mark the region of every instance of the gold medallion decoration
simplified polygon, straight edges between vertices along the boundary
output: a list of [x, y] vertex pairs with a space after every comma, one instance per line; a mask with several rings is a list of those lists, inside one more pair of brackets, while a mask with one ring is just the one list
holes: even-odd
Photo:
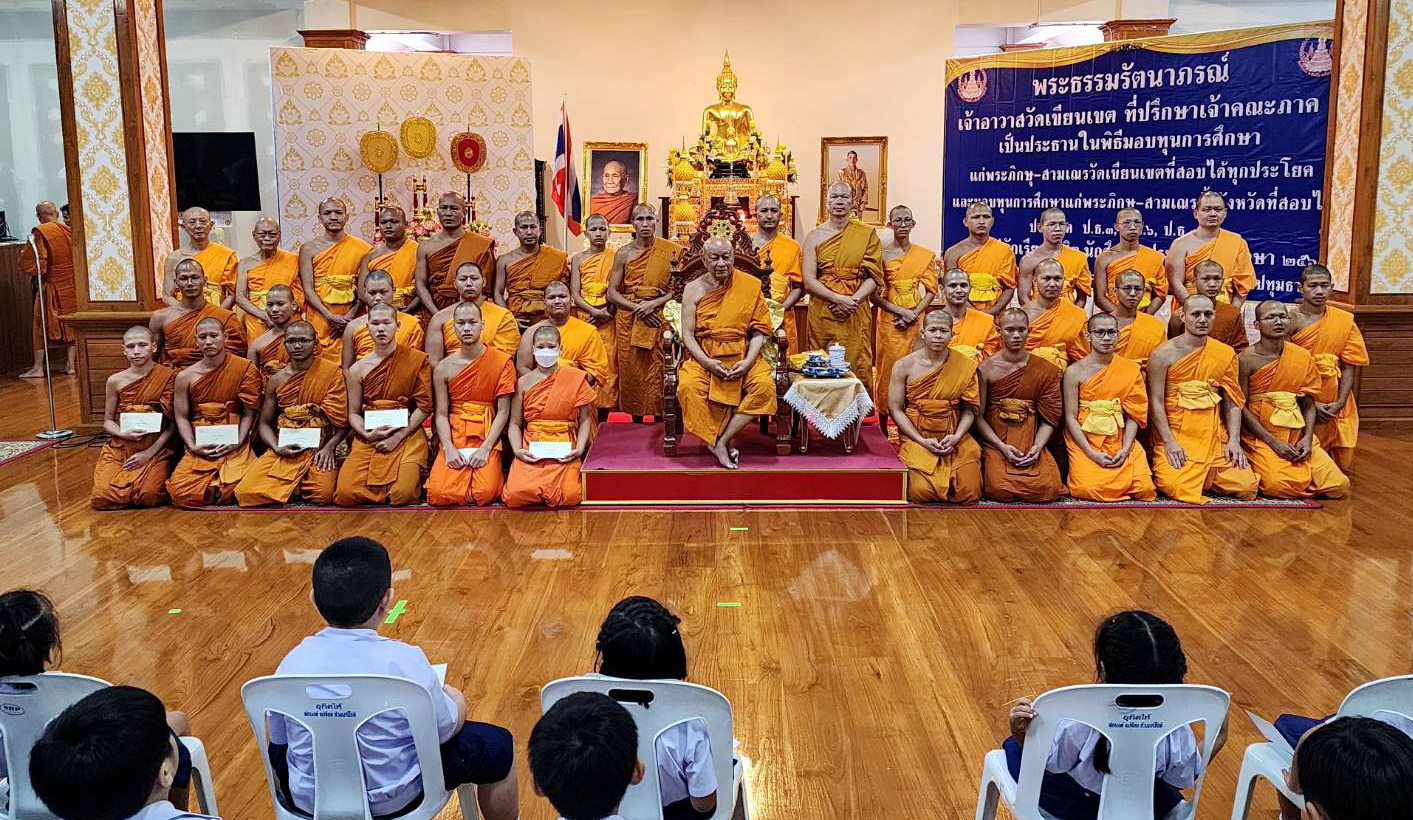
[[402, 146], [408, 155], [416, 159], [423, 159], [435, 152], [436, 127], [429, 119], [419, 116], [412, 116], [403, 121], [400, 132]]
[[364, 132], [360, 140], [359, 145], [362, 162], [368, 170], [381, 174], [390, 171], [395, 165], [398, 154], [397, 142], [390, 133], [380, 130]]
[[472, 132], [460, 132], [452, 136], [450, 144], [452, 158], [455, 166], [460, 172], [468, 174], [478, 172], [485, 164], [487, 150], [485, 139], [479, 134]]

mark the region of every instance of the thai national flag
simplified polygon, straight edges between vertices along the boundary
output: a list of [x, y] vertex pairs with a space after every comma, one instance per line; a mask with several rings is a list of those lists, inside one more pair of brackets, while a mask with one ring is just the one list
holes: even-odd
[[572, 157], [572, 145], [566, 104], [561, 105], [562, 120], [558, 133], [556, 153], [553, 166], [552, 197], [562, 217], [566, 219], [570, 231], [576, 236], [581, 235], [582, 200]]

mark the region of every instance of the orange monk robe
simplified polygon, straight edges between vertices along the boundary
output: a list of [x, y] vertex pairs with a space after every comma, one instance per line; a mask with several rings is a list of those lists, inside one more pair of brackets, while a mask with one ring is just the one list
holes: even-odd
[[1070, 302], [1063, 299], [1031, 321], [1029, 335], [1026, 342], [1026, 349], [1062, 370], [1067, 367], [1069, 362], [1083, 357], [1085, 344], [1084, 334], [1088, 317], [1085, 310]]
[[[662, 327], [652, 327], [625, 309], [615, 314], [615, 354], [618, 370], [618, 410], [635, 416], [658, 415], [662, 413], [662, 349], [665, 320]], [[681, 250], [681, 246], [666, 239], [654, 238], [654, 245], [624, 265], [621, 293], [631, 301], [640, 303], [657, 299], [667, 292], [673, 259]]]
[[[165, 499], [165, 486], [171, 466], [172, 449], [166, 446], [136, 470], [125, 470], [122, 465], [129, 457], [151, 446], [161, 433], [153, 432], [136, 441], [110, 437], [101, 450], [95, 467], [91, 503], [94, 508], [106, 510], [134, 507], [153, 507]], [[162, 412], [167, 424], [171, 424], [175, 371], [159, 363], [145, 376], [127, 385], [119, 392], [117, 408], [119, 414], [127, 412]]]
[[1187, 459], [1183, 469], [1173, 468], [1166, 459], [1166, 448], [1160, 436], [1153, 436], [1152, 467], [1157, 488], [1175, 500], [1192, 504], [1207, 503], [1202, 491], [1210, 489], [1245, 499], [1254, 498], [1258, 484], [1255, 474], [1248, 468], [1238, 468], [1228, 463], [1223, 452], [1228, 437], [1221, 408], [1222, 391], [1234, 403], [1244, 406], [1245, 398], [1238, 380], [1237, 356], [1230, 346], [1208, 339], [1202, 347], [1184, 356], [1170, 366], [1166, 374], [1167, 388], [1164, 403], [1172, 435], [1185, 451]]
[[534, 253], [506, 266], [505, 290], [507, 307], [523, 326], [545, 319], [544, 289], [552, 281], [568, 282], [567, 253], [544, 244]]
[[[518, 349], [520, 338], [519, 328], [512, 314], [506, 309], [486, 299], [480, 305], [483, 322], [481, 341], [486, 345], [514, 357]], [[454, 330], [454, 320], [449, 319], [442, 324], [443, 351], [445, 356], [461, 348], [461, 343]]]
[[[1077, 419], [1091, 448], [1101, 453], [1111, 455], [1117, 453], [1122, 445], [1126, 418], [1133, 418], [1140, 428], [1148, 424], [1148, 397], [1143, 369], [1137, 361], [1116, 355], [1108, 365], [1102, 368], [1079, 385]], [[1091, 460], [1066, 431], [1069, 468], [1068, 485], [1071, 496], [1094, 501], [1113, 502], [1132, 500], [1155, 500], [1156, 491], [1145, 450], [1135, 442], [1123, 464], [1113, 468], [1105, 468]]]
[[[292, 289], [297, 310], [303, 312], [305, 301], [298, 266], [298, 254], [278, 248], [273, 256], [251, 267], [246, 273], [247, 285], [246, 298], [257, 307], [264, 309], [269, 289], [280, 283]], [[267, 327], [261, 319], [248, 315], [237, 309], [238, 314], [243, 318], [245, 337], [248, 341], [253, 341], [266, 331]]]
[[[308, 371], [295, 373], [276, 390], [277, 416], [275, 423], [276, 431], [285, 428], [321, 428], [321, 446], [348, 423], [346, 383], [342, 369], [332, 362], [316, 358]], [[322, 470], [314, 465], [316, 449], [305, 449], [292, 458], [282, 457], [273, 450], [266, 451], [248, 470], [234, 490], [240, 507], [286, 503], [295, 497], [317, 504], [326, 505], [332, 503], [338, 469]]]
[[216, 318], [221, 321], [226, 337], [226, 350], [237, 355], [245, 353], [247, 345], [241, 321], [230, 311], [207, 302], [200, 309], [188, 312], [167, 322], [162, 331], [162, 349], [159, 361], [179, 370], [203, 358], [197, 348], [196, 333], [198, 323], [207, 318]]
[[[816, 248], [817, 278], [824, 287], [840, 295], [851, 296], [871, 277], [881, 288], [884, 284], [881, 244], [872, 227], [852, 218], [842, 230], [820, 243]], [[836, 341], [846, 347], [845, 355], [855, 376], [866, 385], [873, 387], [873, 355], [872, 308], [865, 302], [847, 319], [838, 319], [824, 299], [812, 298], [807, 309], [806, 348], [824, 350]]]
[[[760, 355], [741, 379], [726, 381], [710, 373], [692, 356], [684, 356], [679, 372], [677, 394], [686, 431], [713, 445], [734, 413], [757, 415], [773, 414], [778, 406], [770, 364]], [[729, 368], [745, 357], [752, 332], [770, 337], [772, 325], [759, 278], [735, 270], [727, 287], [708, 291], [698, 300], [695, 317], [695, 338], [705, 354]]]
[[283, 333], [275, 339], [269, 342], [256, 353], [252, 360], [267, 378], [282, 369], [289, 364], [290, 360]]
[[[356, 306], [356, 287], [357, 273], [363, 257], [372, 248], [368, 242], [350, 234], [344, 234], [339, 241], [314, 256], [311, 261], [314, 289], [328, 311], [340, 316], [349, 314]], [[319, 355], [334, 362], [340, 362], [342, 337], [332, 335], [331, 326], [321, 313], [310, 309], [305, 318], [315, 329], [320, 348]]]
[[[1093, 283], [1089, 267], [1089, 258], [1085, 253], [1068, 245], [1062, 245], [1060, 252], [1054, 259], [1061, 264], [1064, 274], [1064, 288], [1059, 298], [1063, 301], [1073, 302], [1076, 290], [1087, 296], [1092, 296]], [[1032, 288], [1029, 299], [1038, 299], [1038, 283], [1032, 274]]]
[[591, 195], [589, 213], [597, 213], [603, 215], [610, 224], [620, 225], [629, 223], [632, 209], [638, 200], [637, 192], [621, 191], [617, 193], [602, 192]]
[[[1247, 406], [1271, 435], [1288, 444], [1296, 444], [1304, 435], [1304, 419], [1299, 403], [1300, 396], [1316, 397], [1321, 389], [1322, 378], [1313, 356], [1301, 346], [1287, 343], [1278, 359], [1261, 366], [1249, 376]], [[1257, 436], [1243, 428], [1241, 441], [1264, 495], [1281, 498], [1304, 498], [1314, 496], [1342, 498], [1348, 494], [1350, 481], [1318, 441], [1313, 442], [1310, 456], [1303, 463], [1285, 460]]]
[[1243, 299], [1256, 285], [1256, 277], [1250, 251], [1246, 241], [1241, 235], [1224, 229], [1219, 229], [1219, 234], [1216, 238], [1189, 252], [1185, 258], [1184, 286], [1188, 293], [1196, 292], [1194, 269], [1198, 263], [1209, 260], [1219, 263], [1224, 270], [1224, 292], [1218, 297], [1228, 303], [1234, 295]]
[[1161, 300], [1167, 296], [1169, 287], [1164, 254], [1152, 248], [1140, 245], [1136, 251], [1119, 257], [1110, 262], [1106, 268], [1107, 287], [1106, 296], [1112, 304], [1118, 304], [1116, 282], [1118, 275], [1132, 269], [1143, 275], [1145, 282], [1145, 292], [1139, 304], [1140, 312], [1155, 300]]
[[[974, 503], [982, 496], [981, 449], [973, 436], [966, 435], [950, 455], [939, 456], [907, 437], [902, 438], [898, 457], [908, 466], [908, 500], [913, 503]], [[976, 410], [980, 405], [977, 371], [978, 363], [965, 355], [949, 355], [945, 361], [931, 371], [908, 382], [906, 389], [906, 415], [923, 437], [941, 439], [955, 432], [963, 401]]]
[[[482, 446], [493, 416], [497, 398], [515, 393], [516, 373], [512, 357], [489, 346], [484, 353], [447, 381], [450, 405], [448, 419], [453, 443], [459, 449], [474, 449]], [[426, 486], [428, 504], [441, 506], [468, 505], [486, 506], [499, 499], [503, 488], [502, 445], [497, 441], [490, 451], [487, 463], [479, 468], [450, 469], [441, 454], [435, 455]]]
[[[1023, 367], [987, 385], [986, 421], [1003, 441], [1023, 452], [1028, 451], [1034, 444], [1039, 425], [1042, 420], [1056, 427], [1063, 425], [1063, 404], [1060, 385], [1062, 372], [1047, 361], [1032, 355]], [[1047, 448], [1036, 463], [1024, 468], [1013, 466], [999, 450], [983, 443], [982, 450], [983, 492], [988, 499], [1002, 502], [1048, 503], [1059, 497], [1066, 489], [1054, 457]]]
[[[919, 245], [911, 245], [908, 251], [899, 257], [884, 262], [883, 298], [895, 305], [912, 310], [921, 302], [924, 292], [936, 295], [938, 291], [937, 255], [932, 251]], [[881, 407], [887, 407], [887, 393], [893, 365], [899, 359], [913, 351], [922, 316], [905, 330], [899, 330], [892, 321], [893, 316], [880, 308], [874, 308], [875, 337], [874, 342], [876, 368], [871, 390], [875, 403]]]
[[392, 304], [400, 310], [406, 308], [416, 296], [415, 274], [417, 242], [409, 237], [397, 250], [384, 253], [370, 260], [368, 266], [369, 271], [382, 270], [392, 278], [394, 290]]
[[[757, 249], [757, 254], [762, 263], [768, 258], [771, 266], [771, 300], [782, 303], [793, 287], [802, 287], [802, 247], [795, 239], [777, 232], [777, 236]], [[803, 349], [803, 340], [797, 326], [794, 308], [784, 314], [782, 326], [786, 333], [789, 350], [797, 352]]]
[[469, 230], [461, 239], [427, 256], [426, 260], [427, 272], [426, 285], [433, 298], [434, 306], [423, 306], [430, 313], [445, 308], [461, 300], [455, 285], [455, 271], [467, 261], [477, 263], [488, 285], [493, 280], [495, 269], [494, 240]]
[[969, 274], [972, 289], [969, 298], [973, 308], [984, 311], [995, 305], [1003, 290], [1016, 288], [1018, 272], [1014, 251], [1008, 243], [988, 236], [987, 240], [979, 247], [965, 253], [957, 260], [957, 266]]
[[[1153, 350], [1167, 339], [1167, 324], [1151, 314], [1139, 312], [1131, 323], [1122, 327], [1119, 332], [1118, 340], [1114, 353], [1119, 356], [1136, 362], [1144, 367]], [[1076, 340], [1076, 352], [1072, 357], [1072, 361], [1089, 354], [1091, 349], [1086, 336], [1082, 332]]]
[[[1353, 314], [1341, 308], [1327, 305], [1325, 316], [1290, 336], [1289, 341], [1311, 352], [1321, 377], [1321, 387], [1315, 398], [1317, 402], [1330, 403], [1338, 398], [1341, 362], [1356, 366], [1368, 366], [1370, 358], [1361, 332], [1355, 323]], [[1332, 421], [1316, 424], [1316, 437], [1343, 471], [1351, 470], [1358, 435], [1359, 420], [1355, 397], [1352, 390], [1344, 407]]]
[[[596, 395], [584, 372], [571, 367], [559, 366], [548, 377], [529, 388], [522, 397], [523, 429], [523, 449], [538, 441], [567, 441], [575, 444], [580, 408], [595, 403]], [[583, 497], [580, 479], [580, 459], [567, 463], [551, 460], [530, 464], [514, 459], [504, 489], [504, 502], [508, 507], [515, 508], [541, 504], [551, 507], [578, 505]]]
[[[580, 297], [591, 306], [602, 309], [608, 305], [606, 294], [615, 251], [608, 250], [582, 259], [580, 263]], [[615, 407], [617, 400], [617, 376], [615, 336], [615, 323], [611, 320], [598, 325], [596, 329], [603, 341], [608, 368], [605, 378], [599, 381], [597, 407], [606, 409]], [[576, 308], [576, 317], [587, 321], [588, 316]]]
[[[207, 301], [219, 307], [226, 294], [233, 292], [236, 282], [239, 259], [234, 250], [219, 243], [211, 242], [204, 250], [190, 254], [189, 258], [199, 262], [206, 276], [204, 295]], [[180, 299], [180, 291], [175, 289], [172, 294]]]
[[[28, 242], [21, 250], [20, 267], [27, 274], [35, 278], [43, 270], [41, 280], [44, 291], [44, 309], [48, 342], [55, 344], [73, 344], [76, 339], [73, 330], [60, 320], [60, 316], [72, 313], [76, 310], [76, 288], [74, 276], [74, 260], [71, 233], [69, 227], [59, 222], [43, 223], [33, 229], [34, 247], [38, 249], [38, 260]], [[46, 328], [41, 326], [38, 293], [34, 296], [32, 335], [33, 349], [43, 349]]]
[[[426, 467], [428, 451], [426, 435], [419, 428], [406, 436], [396, 449], [388, 453], [377, 452], [372, 444], [355, 435], [348, 457], [339, 470], [334, 499], [339, 506], [385, 503], [400, 506], [416, 503], [421, 496], [422, 472]], [[431, 389], [431, 367], [424, 351], [398, 346], [392, 354], [378, 364], [362, 378], [363, 410], [406, 409], [433, 412]]]
[[[212, 425], [239, 425], [243, 409], [258, 410], [262, 397], [263, 379], [255, 365], [243, 357], [227, 354], [224, 363], [215, 370], [192, 381], [188, 387], [192, 427]], [[188, 451], [167, 480], [167, 489], [173, 505], [184, 508], [196, 508], [207, 505], [228, 503], [233, 499], [235, 487], [255, 460], [248, 440], [228, 455], [212, 460]]]
[[[426, 339], [420, 320], [413, 314], [397, 312], [397, 328], [395, 332], [395, 344], [421, 350]], [[360, 359], [372, 352], [376, 346], [365, 322], [353, 332], [354, 360]]]
[[953, 322], [953, 334], [948, 346], [979, 362], [999, 349], [1001, 343], [995, 324], [995, 317], [978, 309], [968, 308], [964, 318]]
[[602, 383], [608, 376], [608, 355], [601, 336], [593, 325], [570, 315], [562, 327], [558, 328], [561, 338], [561, 356], [559, 361], [561, 365], [568, 365], [583, 371], [594, 378], [595, 382]]
[[1226, 302], [1217, 302], [1211, 329], [1209, 334], [1210, 338], [1231, 346], [1238, 354], [1245, 350], [1249, 343], [1249, 338], [1246, 331], [1244, 318], [1242, 310]]

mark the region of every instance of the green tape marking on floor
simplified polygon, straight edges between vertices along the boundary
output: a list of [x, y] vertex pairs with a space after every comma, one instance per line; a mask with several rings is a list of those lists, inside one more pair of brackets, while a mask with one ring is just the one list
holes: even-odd
[[384, 623], [391, 624], [395, 622], [398, 617], [406, 611], [407, 599], [399, 599], [389, 611]]

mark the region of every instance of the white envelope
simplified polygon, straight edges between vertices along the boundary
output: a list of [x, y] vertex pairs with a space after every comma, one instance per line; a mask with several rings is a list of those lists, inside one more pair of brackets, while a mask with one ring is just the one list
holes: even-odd
[[363, 415], [364, 419], [364, 428], [369, 430], [389, 426], [399, 428], [405, 428], [409, 422], [410, 414], [408, 409], [401, 408], [386, 410], [366, 410]]
[[1248, 710], [1243, 710], [1251, 722], [1265, 738], [1287, 754], [1293, 754], [1293, 749], [1288, 741], [1272, 723]]
[[226, 425], [215, 425], [197, 426], [193, 428], [196, 446], [221, 445], [234, 445], [239, 443], [239, 426], [231, 423]]
[[463, 448], [458, 448], [458, 451], [462, 458], [468, 459], [480, 448], [468, 447]]
[[448, 664], [446, 663], [440, 663], [438, 664], [433, 664], [432, 667], [440, 683], [444, 685], [447, 672]]
[[539, 458], [562, 458], [569, 455], [573, 450], [573, 443], [566, 441], [535, 441], [530, 443], [528, 450], [530, 454]]
[[322, 428], [279, 428], [277, 442], [280, 447], [298, 446], [304, 449], [317, 449], [321, 444]]
[[163, 414], [158, 412], [124, 412], [119, 414], [119, 420], [120, 430], [124, 433], [130, 433], [140, 431], [144, 433], [155, 433], [161, 431], [163, 420]]

